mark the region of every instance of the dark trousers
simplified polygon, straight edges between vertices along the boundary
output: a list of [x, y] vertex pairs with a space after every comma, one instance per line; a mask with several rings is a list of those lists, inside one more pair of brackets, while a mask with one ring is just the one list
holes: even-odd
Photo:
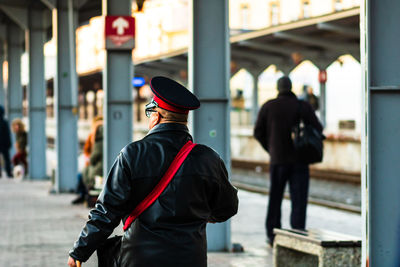
[[19, 151], [13, 156], [12, 160], [11, 160], [14, 167], [20, 164], [22, 164], [24, 167], [25, 174], [26, 173], [28, 172], [27, 155], [26, 151]]
[[[11, 166], [9, 151], [8, 149], [3, 149], [5, 150], [0, 150], [0, 152], [3, 156], [5, 167], [6, 172], [8, 177], [12, 177]], [[0, 178], [1, 176], [1, 165], [0, 167]]]
[[88, 191], [83, 181], [82, 174], [83, 173], [78, 173], [78, 174], [77, 178], [78, 182], [76, 190], [77, 193], [82, 197], [86, 196], [88, 193]]
[[292, 229], [298, 229], [302, 230], [305, 229], [308, 192], [309, 184], [309, 169], [307, 164], [271, 164], [270, 169], [270, 180], [271, 182], [268, 208], [267, 212], [266, 225], [267, 235], [270, 242], [273, 242], [274, 235], [272, 230], [275, 228], [281, 228], [281, 205], [286, 184], [288, 181], [291, 200], [291, 212], [290, 221]]

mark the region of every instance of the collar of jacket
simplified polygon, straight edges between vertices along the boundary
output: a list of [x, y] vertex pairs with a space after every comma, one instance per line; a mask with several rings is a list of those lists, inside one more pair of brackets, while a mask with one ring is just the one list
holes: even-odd
[[182, 131], [190, 135], [189, 131], [186, 125], [185, 125], [178, 123], [162, 123], [157, 125], [150, 130], [147, 135], [168, 131]]
[[297, 97], [292, 91], [288, 91], [284, 92], [280, 92], [278, 95], [278, 97], [294, 97], [298, 98]]

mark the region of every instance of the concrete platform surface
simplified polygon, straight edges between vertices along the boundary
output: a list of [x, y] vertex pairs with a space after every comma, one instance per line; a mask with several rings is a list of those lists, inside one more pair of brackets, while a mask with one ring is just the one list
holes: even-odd
[[[88, 209], [83, 206], [73, 206], [69, 203], [76, 197], [72, 194], [48, 194], [51, 186], [49, 181], [20, 181], [13, 179], [7, 179], [3, 177], [0, 181], [0, 266], [15, 267], [33, 266], [44, 267], [67, 266], [68, 251], [77, 237], [87, 217]], [[272, 249], [268, 248], [265, 242], [264, 220], [268, 196], [243, 191], [239, 191], [240, 205], [238, 214], [232, 220], [232, 242], [243, 244], [245, 253], [208, 253], [209, 266], [215, 267], [272, 266]], [[309, 205], [307, 223], [308, 228], [321, 228], [357, 236], [361, 236], [361, 217], [356, 214], [313, 205]], [[284, 200], [282, 208], [283, 220], [283, 227], [289, 227], [290, 201]], [[90, 260], [82, 266], [86, 267], [97, 267], [95, 255]]]

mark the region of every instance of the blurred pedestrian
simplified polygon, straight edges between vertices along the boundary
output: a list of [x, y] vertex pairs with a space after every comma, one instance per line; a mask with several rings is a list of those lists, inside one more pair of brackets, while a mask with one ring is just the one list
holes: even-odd
[[265, 103], [260, 109], [254, 131], [254, 137], [259, 141], [262, 146], [270, 155], [270, 179], [271, 183], [266, 223], [266, 228], [268, 243], [272, 246], [274, 238], [273, 228], [281, 228], [281, 204], [286, 184], [288, 181], [290, 191], [292, 206], [290, 221], [292, 228], [297, 229], [304, 230], [306, 225], [306, 213], [309, 183], [309, 168], [307, 164], [302, 163], [296, 157], [291, 136], [292, 128], [298, 120], [300, 115], [298, 110], [301, 110], [301, 115], [305, 122], [310, 124], [320, 131], [322, 131], [322, 127], [317, 118], [311, 105], [307, 102], [299, 101], [296, 96], [291, 90], [292, 86], [291, 80], [286, 75], [277, 81], [278, 97]]
[[308, 101], [312, 107], [314, 111], [317, 111], [319, 108], [319, 99], [313, 92], [313, 88], [309, 86], [307, 90], [307, 99]]
[[17, 118], [12, 121], [12, 130], [15, 135], [15, 150], [16, 152], [13, 157], [12, 160], [13, 165], [15, 169], [21, 170], [21, 168], [16, 166], [20, 166], [23, 167], [22, 172], [18, 176], [26, 174], [28, 170], [27, 157], [27, 149], [26, 151], [27, 143], [27, 132], [26, 132], [24, 124], [21, 119]]
[[82, 174], [83, 181], [87, 189], [90, 190], [94, 188], [95, 182], [95, 176], [103, 176], [103, 125], [102, 121], [98, 121], [95, 126], [95, 127], [91, 136], [92, 140], [92, 150], [90, 154], [88, 166], [84, 170]]
[[72, 204], [78, 204], [83, 203], [88, 194], [88, 191], [94, 187], [95, 176], [103, 176], [103, 116], [96, 116], [93, 120], [90, 133], [84, 145], [83, 150], [83, 158], [84, 162], [82, 171], [78, 175], [77, 187], [76, 192], [80, 195], [72, 201]]
[[89, 161], [90, 155], [93, 149], [94, 143], [94, 136], [98, 125], [103, 124], [103, 116], [99, 115], [100, 116], [96, 116], [92, 121], [91, 130], [85, 142], [83, 149], [83, 153], [86, 158], [85, 161], [85, 166], [89, 165]]
[[319, 98], [313, 93], [313, 89], [311, 86], [305, 85], [303, 87], [303, 94], [298, 98], [301, 100], [303, 100], [309, 103], [312, 107], [314, 111], [317, 111], [319, 108]]
[[86, 261], [91, 255], [109, 236], [122, 220], [126, 231], [121, 241], [119, 262], [118, 266], [129, 267], [183, 266], [200, 267], [207, 266], [207, 251], [206, 226], [208, 222], [216, 223], [226, 221], [237, 212], [238, 205], [237, 190], [230, 184], [224, 162], [214, 150], [204, 145], [198, 144], [193, 148], [163, 191], [147, 209], [131, 224], [126, 219], [140, 202], [154, 190], [182, 147], [190, 145], [192, 138], [187, 127], [188, 112], [201, 106], [199, 100], [186, 88], [174, 81], [164, 77], [155, 77], [149, 82], [155, 97], [146, 106], [146, 115], [150, 118], [149, 125], [150, 132], [141, 140], [129, 144], [120, 152], [111, 169], [94, 209], [90, 211], [90, 218], [70, 253], [69, 266], [76, 266], [75, 261]]
[[[5, 166], [4, 165], [8, 178], [12, 178], [11, 166], [10, 157], [9, 151], [11, 147], [11, 136], [10, 129], [8, 121], [4, 118], [4, 110], [3, 106], [0, 106], [0, 153], [3, 157], [4, 162]], [[0, 165], [0, 179], [2, 175], [1, 167]]]

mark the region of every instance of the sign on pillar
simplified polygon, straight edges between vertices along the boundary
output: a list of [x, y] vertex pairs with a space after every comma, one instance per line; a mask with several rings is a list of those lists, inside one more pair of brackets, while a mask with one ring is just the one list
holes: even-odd
[[106, 49], [113, 50], [131, 50], [134, 48], [135, 40], [135, 21], [134, 17], [128, 16], [105, 16], [105, 41]]
[[325, 84], [327, 81], [327, 74], [326, 70], [320, 70], [319, 73], [318, 77], [319, 83]]

